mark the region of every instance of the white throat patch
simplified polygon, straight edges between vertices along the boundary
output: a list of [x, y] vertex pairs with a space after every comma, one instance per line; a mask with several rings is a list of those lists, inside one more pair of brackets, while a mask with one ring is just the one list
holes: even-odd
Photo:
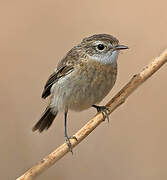
[[118, 50], [113, 52], [111, 51], [110, 51], [105, 54], [101, 55], [102, 54], [98, 55], [100, 54], [94, 54], [96, 55], [90, 56], [88, 55], [89, 58], [93, 60], [97, 61], [103, 64], [116, 64], [119, 52]]

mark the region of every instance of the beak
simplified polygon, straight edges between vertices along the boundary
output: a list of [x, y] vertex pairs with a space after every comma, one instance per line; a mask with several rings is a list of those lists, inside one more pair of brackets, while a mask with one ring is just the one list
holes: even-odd
[[116, 50], [121, 50], [128, 49], [128, 47], [124, 45], [118, 45], [113, 49]]

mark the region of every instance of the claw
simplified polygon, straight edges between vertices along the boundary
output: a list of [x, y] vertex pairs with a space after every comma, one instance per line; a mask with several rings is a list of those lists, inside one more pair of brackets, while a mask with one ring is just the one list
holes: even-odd
[[70, 137], [66, 136], [65, 139], [67, 145], [69, 149], [69, 150], [72, 154], [73, 156], [72, 146], [70, 140], [71, 139], [75, 139], [77, 141], [79, 140], [74, 136]]
[[93, 105], [92, 107], [96, 108], [97, 112], [101, 112], [105, 117], [105, 119], [106, 117], [108, 122], [109, 122], [109, 118], [108, 113], [107, 114], [108, 108], [105, 106], [101, 106]]
[[77, 142], [78, 140], [75, 136], [71, 136], [68, 138], [76, 140]]

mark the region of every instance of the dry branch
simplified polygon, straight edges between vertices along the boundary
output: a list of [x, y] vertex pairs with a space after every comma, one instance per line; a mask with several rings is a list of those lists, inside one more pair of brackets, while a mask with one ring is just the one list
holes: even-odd
[[[133, 76], [131, 80], [122, 88], [118, 94], [107, 103], [107, 108], [108, 106], [109, 110], [108, 114], [110, 114], [119, 106], [123, 103], [124, 103], [127, 97], [140, 85], [156, 72], [161, 66], [167, 62], [167, 50], [165, 50], [160, 56], [156, 58], [149, 64], [139, 73]], [[43, 159], [30, 169], [24, 174], [20, 177], [16, 179], [18, 180], [32, 180], [51, 166], [60, 159], [67, 153], [69, 152], [68, 146], [65, 143], [58, 147], [58, 148]], [[99, 113], [93, 118], [83, 127], [75, 134], [75, 136], [78, 140], [79, 141], [71, 140], [72, 147], [74, 147], [79, 143], [93, 131], [100, 123], [104, 121], [104, 117], [102, 113]]]

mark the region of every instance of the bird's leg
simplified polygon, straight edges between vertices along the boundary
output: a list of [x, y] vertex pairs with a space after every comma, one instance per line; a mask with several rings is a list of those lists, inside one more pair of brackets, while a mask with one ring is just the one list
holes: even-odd
[[102, 112], [105, 117], [106, 117], [108, 122], [109, 122], [109, 118], [108, 113], [107, 114], [108, 108], [106, 106], [102, 106], [92, 105], [92, 107], [96, 108], [97, 112]]
[[76, 137], [75, 136], [69, 137], [68, 138], [67, 131], [67, 111], [65, 111], [64, 116], [64, 135], [66, 143], [67, 144], [69, 149], [72, 154], [73, 154], [72, 147], [70, 140], [71, 139], [76, 139], [74, 140], [78, 141]]

